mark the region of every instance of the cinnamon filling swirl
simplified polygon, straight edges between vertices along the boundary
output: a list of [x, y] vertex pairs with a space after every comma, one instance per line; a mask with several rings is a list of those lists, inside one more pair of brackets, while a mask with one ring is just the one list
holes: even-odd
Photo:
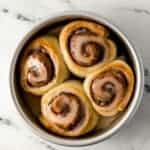
[[78, 127], [81, 122], [83, 121], [84, 117], [84, 108], [80, 101], [78, 97], [72, 94], [68, 93], [60, 93], [58, 96], [54, 97], [52, 101], [48, 104], [47, 109], [48, 115], [50, 120], [54, 123], [59, 127], [65, 130], [72, 130]]
[[82, 28], [77, 30], [71, 35], [71, 36], [68, 43], [69, 43], [70, 54], [76, 63], [82, 66], [90, 66], [94, 65], [99, 62], [101, 62], [104, 58], [105, 52], [105, 48], [99, 40], [99, 38], [95, 33], [91, 32], [87, 29], [86, 28]]
[[126, 78], [122, 72], [115, 70], [111, 70], [106, 72], [105, 72], [101, 75], [97, 77], [97, 78], [93, 80], [91, 87], [91, 92], [94, 100], [97, 105], [103, 106], [107, 106], [114, 102], [114, 101], [119, 99], [121, 100], [124, 95], [126, 91], [127, 83], [128, 85]]
[[54, 73], [54, 67], [49, 55], [47, 54], [45, 49], [42, 47], [38, 48], [40, 49], [35, 49], [31, 50], [31, 51], [28, 55], [26, 61], [26, 66], [28, 71], [27, 74], [27, 82], [30, 86], [35, 87], [40, 87], [45, 85], [52, 80]]

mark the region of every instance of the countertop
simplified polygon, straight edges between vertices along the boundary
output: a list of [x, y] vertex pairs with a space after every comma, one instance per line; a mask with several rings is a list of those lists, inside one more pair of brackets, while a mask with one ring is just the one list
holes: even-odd
[[54, 144], [48, 144], [44, 142], [37, 137], [32, 134], [30, 130], [25, 126], [21, 118], [18, 114], [14, 106], [11, 96], [9, 86], [9, 73], [10, 63], [14, 52], [19, 42], [25, 34], [33, 28], [37, 24], [42, 20], [54, 13], [66, 10], [84, 10], [94, 12], [109, 19], [109, 20], [115, 24], [127, 35], [130, 40], [134, 45], [142, 56], [145, 69], [145, 83], [144, 96], [141, 104], [139, 109], [133, 119], [121, 129], [121, 131], [111, 138], [101, 143], [91, 146], [86, 147], [82, 147], [83, 150], [98, 150], [102, 149], [109, 150], [150, 150], [150, 37], [150, 1], [148, 0], [101, 0], [0, 0], [0, 150], [62, 150], [67, 150], [82, 149], [80, 148], [74, 148], [68, 147], [58, 146]]

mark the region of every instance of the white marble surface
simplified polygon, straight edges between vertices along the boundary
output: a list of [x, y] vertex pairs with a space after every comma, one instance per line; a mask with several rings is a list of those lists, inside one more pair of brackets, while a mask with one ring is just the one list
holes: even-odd
[[26, 149], [35, 150], [54, 150], [54, 148], [58, 150], [72, 150], [78, 148], [68, 148], [51, 144], [47, 144], [41, 141], [30, 132], [26, 127], [20, 118], [14, 107], [10, 93], [9, 86], [9, 72], [10, 62], [13, 54], [18, 43], [27, 32], [36, 24], [41, 20], [51, 15], [52, 13], [67, 10], [85, 10], [95, 12], [107, 18], [117, 25], [125, 32], [141, 54], [143, 58], [145, 67], [146, 68], [145, 75], [146, 79], [145, 86], [145, 91], [142, 103], [140, 108], [131, 122], [127, 125], [116, 135], [102, 143], [97, 144], [92, 146], [81, 148], [84, 150], [97, 150], [101, 149], [110, 150], [150, 150], [150, 37], [149, 39], [150, 31], [150, 0], [133, 0], [135, 1], [127, 0], [0, 0], [0, 98], [0, 150], [28, 150]]

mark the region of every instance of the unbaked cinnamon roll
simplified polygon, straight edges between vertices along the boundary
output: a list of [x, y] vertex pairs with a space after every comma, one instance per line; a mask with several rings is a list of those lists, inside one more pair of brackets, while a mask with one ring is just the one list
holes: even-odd
[[98, 24], [90, 21], [73, 21], [65, 26], [62, 30], [60, 34], [60, 43], [61, 51], [64, 57], [64, 59], [69, 68], [71, 72], [80, 77], [84, 77], [88, 75], [90, 73], [98, 69], [103, 65], [108, 62], [112, 60], [116, 57], [116, 46], [114, 42], [112, 40], [108, 39], [108, 32], [106, 28], [101, 25]]
[[36, 95], [41, 95], [48, 91], [48, 90], [64, 81], [64, 80], [68, 78], [69, 73], [61, 55], [59, 51], [60, 51], [58, 44], [58, 42], [56, 38], [51, 36], [41, 36], [32, 41], [25, 49], [21, 57], [20, 74], [20, 79], [22, 88], [26, 91]]
[[126, 108], [130, 100], [133, 93], [134, 83], [134, 75], [132, 70], [128, 64], [127, 64], [123, 61], [119, 60], [115, 60], [104, 67], [88, 76], [84, 83], [84, 88], [86, 92], [86, 93], [90, 100], [93, 106], [98, 113], [104, 116], [111, 116], [115, 115]]
[[40, 120], [43, 125], [50, 131], [55, 133], [59, 135], [66, 136], [74, 137], [79, 136], [91, 131], [91, 130], [95, 128], [98, 120], [98, 116], [96, 112], [93, 109], [86, 95], [85, 94], [81, 83], [77, 81], [68, 81], [63, 83], [55, 88], [51, 90], [42, 97], [41, 106], [42, 115], [40, 116]]

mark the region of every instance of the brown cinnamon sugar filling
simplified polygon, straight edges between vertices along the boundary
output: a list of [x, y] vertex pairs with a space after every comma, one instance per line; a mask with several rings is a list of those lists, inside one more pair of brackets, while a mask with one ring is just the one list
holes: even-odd
[[93, 81], [91, 85], [91, 90], [92, 96], [96, 104], [102, 106], [107, 106], [114, 102], [114, 101], [122, 98], [123, 97], [126, 90], [127, 84], [128, 84], [125, 76], [122, 72], [115, 70], [110, 70], [105, 72], [101, 75], [97, 77]]
[[95, 64], [103, 60], [105, 53], [105, 49], [103, 45], [96, 39], [100, 38], [94, 33], [85, 28], [81, 28], [72, 33], [72, 34], [70, 38], [68, 43], [70, 44], [68, 46], [70, 50], [70, 53], [72, 57], [76, 63], [82, 66], [90, 66]]
[[65, 130], [71, 130], [75, 129], [81, 124], [85, 117], [84, 107], [81, 103], [78, 97], [70, 93], [61, 93], [53, 99], [48, 105], [49, 113], [50, 120], [54, 123], [59, 127]]
[[46, 52], [46, 50], [42, 47], [38, 48], [40, 49], [35, 49], [31, 50], [31, 51], [28, 55], [26, 59], [26, 66], [28, 70], [27, 77], [27, 82], [30, 86], [34, 87], [38, 87], [46, 85], [46, 84], [52, 80], [54, 73], [54, 67], [50, 57]]

